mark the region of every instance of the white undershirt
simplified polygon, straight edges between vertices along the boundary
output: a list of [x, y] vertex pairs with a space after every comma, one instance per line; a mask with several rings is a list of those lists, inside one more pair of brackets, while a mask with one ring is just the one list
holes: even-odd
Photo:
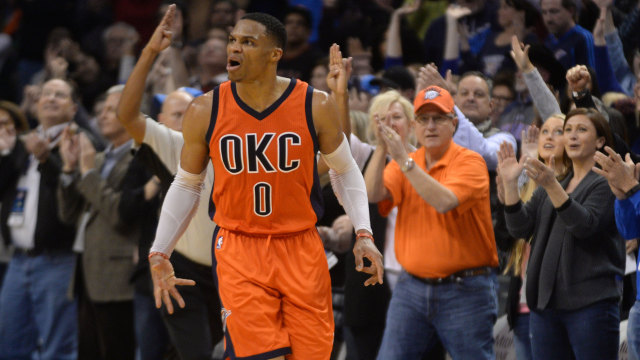
[[[39, 163], [31, 154], [29, 158], [30, 163], [26, 173], [19, 177], [17, 184], [17, 196], [24, 196], [24, 205], [22, 214], [10, 213], [8, 223], [12, 241], [15, 246], [22, 249], [32, 249], [34, 246], [34, 236], [37, 222], [37, 218], [39, 194], [39, 188], [41, 175], [37, 168]], [[6, 204], [12, 208], [13, 204]]]
[[[8, 224], [12, 242], [16, 247], [24, 249], [32, 249], [35, 245], [35, 241], [34, 237], [38, 216], [39, 191], [41, 175], [38, 169], [39, 163], [32, 154], [29, 157], [29, 166], [26, 172], [19, 177], [16, 188], [18, 189], [18, 196], [25, 195], [23, 212], [19, 214], [10, 213], [8, 220]], [[60, 139], [59, 135], [68, 124], [66, 122], [48, 128], [45, 132], [41, 125], [35, 130], [40, 136], [50, 138], [49, 148], [51, 149], [55, 147]], [[5, 204], [8, 206], [13, 207], [13, 204]]]
[[[208, 266], [212, 266], [211, 251], [211, 243], [215, 224], [210, 218], [208, 212], [211, 191], [214, 178], [212, 164], [208, 162], [207, 171], [204, 183], [204, 189], [201, 194], [196, 212], [185, 232], [179, 240], [175, 248], [180, 253], [195, 262]], [[158, 157], [172, 174], [176, 174], [184, 141], [181, 133], [170, 129], [150, 118], [146, 118], [146, 130], [143, 142], [152, 148]]]

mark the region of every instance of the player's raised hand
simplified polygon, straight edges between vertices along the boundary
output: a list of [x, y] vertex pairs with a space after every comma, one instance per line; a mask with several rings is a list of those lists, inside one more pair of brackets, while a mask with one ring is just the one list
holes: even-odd
[[154, 31], [145, 48], [158, 53], [170, 46], [173, 33], [172, 30], [175, 14], [176, 5], [172, 3], [168, 8], [164, 16], [159, 24]]
[[[356, 238], [356, 242], [353, 249], [357, 271], [363, 272], [372, 275], [364, 282], [364, 286], [373, 285], [377, 283], [382, 284], [383, 282], [384, 267], [383, 266], [382, 255], [373, 243], [372, 236], [370, 239], [368, 232], [360, 230]], [[364, 267], [364, 258], [366, 258], [371, 262], [371, 266]]]
[[348, 81], [351, 75], [352, 67], [352, 58], [343, 58], [339, 45], [334, 43], [330, 48], [329, 66], [329, 70], [326, 81], [328, 86], [332, 93], [341, 96], [347, 96]]
[[169, 260], [159, 255], [152, 255], [149, 259], [150, 266], [153, 283], [153, 290], [156, 308], [161, 308], [163, 302], [166, 307], [169, 314], [173, 314], [174, 308], [170, 297], [173, 297], [181, 308], [185, 308], [185, 303], [182, 297], [176, 288], [176, 286], [191, 286], [195, 285], [195, 281], [188, 279], [177, 278], [172, 265]]

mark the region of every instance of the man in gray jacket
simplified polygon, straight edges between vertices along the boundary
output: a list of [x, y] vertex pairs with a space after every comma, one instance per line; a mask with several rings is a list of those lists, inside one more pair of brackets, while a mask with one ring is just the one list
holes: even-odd
[[99, 127], [104, 137], [110, 142], [105, 152], [97, 153], [84, 133], [73, 136], [69, 130], [64, 131], [61, 146], [63, 165], [58, 192], [59, 207], [63, 221], [77, 224], [77, 233], [73, 247], [75, 251], [81, 253], [76, 270], [74, 287], [79, 297], [79, 359], [134, 359], [135, 347], [133, 324], [133, 287], [129, 280], [133, 271], [140, 222], [133, 218], [120, 216], [119, 205], [124, 189], [133, 188], [142, 188], [149, 178], [140, 165], [132, 161], [131, 138], [117, 120], [115, 112], [122, 90], [122, 86], [115, 86], [108, 90], [104, 108], [98, 118]]

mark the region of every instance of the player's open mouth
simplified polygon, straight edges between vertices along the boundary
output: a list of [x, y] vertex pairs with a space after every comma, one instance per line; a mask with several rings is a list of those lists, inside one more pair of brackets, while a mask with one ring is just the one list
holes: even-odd
[[235, 60], [230, 60], [232, 59], [228, 60], [227, 67], [226, 66], [227, 71], [232, 71], [238, 69], [240, 66], [240, 62], [239, 62]]

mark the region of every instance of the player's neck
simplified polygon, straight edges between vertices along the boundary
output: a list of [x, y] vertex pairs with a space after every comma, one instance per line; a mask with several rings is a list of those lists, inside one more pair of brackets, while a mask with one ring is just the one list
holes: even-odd
[[270, 77], [266, 77], [249, 82], [240, 82], [236, 83], [236, 88], [238, 95], [242, 100], [245, 103], [255, 110], [260, 112], [267, 108], [280, 98], [290, 83], [290, 79], [274, 76]]

